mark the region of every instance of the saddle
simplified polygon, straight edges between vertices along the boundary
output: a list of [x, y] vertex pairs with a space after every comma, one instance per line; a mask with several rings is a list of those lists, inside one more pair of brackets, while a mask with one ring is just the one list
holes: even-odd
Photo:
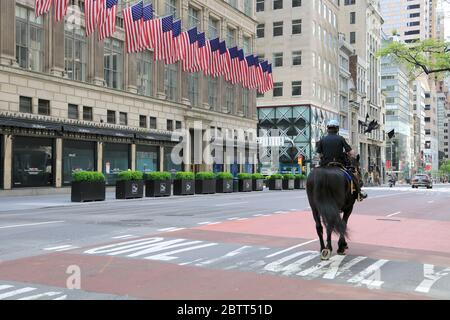
[[329, 162], [329, 163], [324, 166], [327, 167], [336, 167], [340, 169], [344, 174], [350, 184], [350, 191], [352, 194], [357, 191], [356, 190], [354, 186], [354, 180], [351, 174], [349, 173], [347, 168], [342, 163], [338, 162]]

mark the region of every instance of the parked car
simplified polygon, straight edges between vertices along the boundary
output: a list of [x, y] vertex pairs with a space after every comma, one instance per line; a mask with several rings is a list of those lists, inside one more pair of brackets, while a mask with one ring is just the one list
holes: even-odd
[[432, 187], [432, 181], [429, 177], [428, 175], [424, 174], [416, 174], [411, 181], [412, 188], [426, 187], [427, 189], [431, 189]]

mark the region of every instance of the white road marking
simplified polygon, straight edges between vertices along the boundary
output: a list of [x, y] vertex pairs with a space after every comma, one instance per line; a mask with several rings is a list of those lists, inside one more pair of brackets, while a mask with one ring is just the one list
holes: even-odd
[[58, 223], [62, 223], [65, 221], [48, 221], [50, 222], [34, 223], [28, 224], [14, 225], [4, 226], [0, 226], [0, 229], [14, 228], [19, 227], [35, 226], [39, 225], [52, 224]]
[[235, 256], [241, 254], [243, 250], [244, 250], [248, 248], [253, 248], [250, 246], [243, 246], [226, 254], [220, 257], [213, 259], [208, 260], [197, 264], [197, 266], [201, 266], [211, 264], [218, 261]]
[[246, 204], [249, 202], [236, 202], [232, 203], [218, 204], [215, 205], [216, 207], [227, 206], [241, 204]]
[[171, 230], [166, 231], [169, 232], [173, 232], [187, 229], [185, 228], [175, 228]]
[[15, 296], [15, 295], [19, 295], [25, 293], [36, 290], [36, 288], [28, 287], [24, 287], [26, 288], [23, 288], [11, 291], [6, 293], [0, 294], [0, 300]]
[[428, 264], [424, 264], [424, 278], [425, 278], [415, 290], [415, 291], [423, 293], [428, 293], [435, 282], [436, 282], [441, 278], [449, 274], [450, 270], [450, 268], [447, 268], [439, 272], [435, 272], [434, 269], [434, 265]]
[[233, 218], [229, 218], [226, 220], [230, 220], [230, 221], [239, 219], [239, 217], [231, 217]]
[[345, 256], [341, 255], [337, 255], [330, 258], [330, 259], [326, 261], [322, 261], [318, 264], [307, 269], [297, 274], [297, 275], [302, 276], [308, 276], [310, 275], [314, 277], [318, 277], [319, 276], [323, 273], [327, 271], [328, 270], [323, 270], [323, 268], [329, 265], [328, 273], [331, 277], [331, 279], [334, 279], [335, 274], [336, 274], [339, 267], [343, 260], [344, 260]]
[[54, 250], [58, 252], [72, 250], [80, 248], [76, 246], [70, 246], [72, 247], [62, 249]]
[[167, 228], [159, 229], [156, 231], [161, 232], [169, 231], [175, 229], [176, 229], [176, 227], [171, 227]]
[[309, 251], [307, 256], [304, 257], [288, 265], [282, 269], [283, 273], [283, 275], [288, 276], [292, 275], [300, 271], [302, 265], [314, 259], [317, 259], [319, 252], [315, 251]]
[[54, 300], [65, 300], [67, 297], [67, 295], [63, 295], [63, 296], [53, 299]]
[[430, 201], [428, 201], [429, 204], [434, 203], [434, 200]]
[[286, 252], [291, 250], [308, 244], [319, 240], [320, 239], [315, 239], [293, 246], [288, 248], [281, 251], [276, 252], [267, 256], [266, 257], [266, 258], [270, 258]]
[[299, 209], [290, 209], [290, 211], [297, 211]]
[[365, 284], [369, 286], [371, 286], [380, 287], [383, 282], [378, 280], [379, 279], [365, 279], [368, 278], [377, 272], [378, 272], [381, 267], [389, 261], [390, 260], [380, 259], [365, 269], [355, 276], [349, 279], [347, 282], [352, 283], [356, 283]]
[[10, 285], [0, 285], [0, 290], [9, 289], [7, 288], [11, 288], [14, 286]]
[[271, 214], [264, 214], [261, 216], [267, 217], [273, 215]]
[[51, 297], [62, 293], [60, 292], [46, 292], [44, 293], [31, 296], [24, 297], [17, 300], [35, 300], [44, 297]]
[[215, 225], [223, 223], [221, 222], [212, 222], [207, 225]]
[[181, 266], [188, 265], [193, 263], [198, 262], [204, 259], [202, 258], [201, 258], [188, 262], [178, 264]]
[[359, 256], [346, 263], [342, 268], [338, 268], [337, 270], [332, 268], [330, 271], [325, 274], [323, 278], [326, 279], [333, 279], [337, 276], [348, 270], [356, 264], [366, 259], [368, 257]]
[[114, 239], [123, 239], [128, 238], [135, 237], [137, 236], [131, 235], [124, 235], [120, 236], [112, 237]]
[[286, 211], [277, 211], [273, 213], [278, 214], [286, 213]]
[[42, 249], [45, 250], [49, 251], [62, 249], [72, 247], [72, 245], [61, 245], [63, 246], [51, 247]]
[[401, 211], [398, 212], [396, 212], [388, 215], [385, 217], [391, 217], [397, 215], [401, 213]]
[[206, 222], [201, 222], [197, 224], [199, 225], [206, 225], [212, 223], [208, 221]]
[[257, 214], [253, 215], [255, 217], [259, 217], [264, 215], [262, 214]]
[[216, 243], [206, 243], [208, 244], [204, 244], [187, 248], [159, 254], [151, 256], [146, 257], [143, 259], [151, 260], [168, 261], [177, 259], [179, 257], [174, 256], [170, 256], [177, 253], [189, 251], [212, 246], [219, 245]]
[[249, 220], [248, 219], [250, 218], [241, 218], [237, 219], [237, 221]]

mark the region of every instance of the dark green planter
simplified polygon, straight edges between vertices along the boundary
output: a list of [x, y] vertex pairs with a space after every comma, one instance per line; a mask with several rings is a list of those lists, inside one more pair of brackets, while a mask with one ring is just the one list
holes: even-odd
[[281, 179], [270, 179], [268, 180], [269, 190], [282, 190], [282, 184], [283, 180]]
[[209, 179], [207, 180], [196, 180], [195, 183], [195, 193], [198, 194], [212, 194], [216, 193], [216, 180], [214, 179]]
[[305, 189], [305, 182], [304, 178], [303, 180], [296, 179], [294, 184], [294, 188], [297, 189]]
[[264, 189], [264, 179], [255, 179], [253, 180], [252, 181], [252, 187], [253, 191], [263, 191]]
[[172, 189], [172, 185], [171, 180], [147, 180], [145, 184], [146, 185], [146, 189], [145, 193], [146, 197], [162, 197], [171, 196]]
[[294, 190], [294, 184], [295, 180], [293, 179], [289, 179], [291, 180], [283, 180], [282, 184], [283, 190]]
[[232, 179], [228, 180], [218, 179], [220, 180], [216, 180], [216, 192], [219, 193], [232, 193], [233, 191], [233, 181]]
[[195, 193], [195, 181], [193, 180], [174, 180], [174, 195], [194, 195]]
[[117, 181], [116, 184], [116, 199], [124, 199], [143, 198], [144, 183], [141, 179], [141, 181]]
[[239, 192], [251, 192], [252, 190], [252, 179], [242, 179], [244, 180], [239, 180]]
[[74, 202], [97, 201], [105, 201], [105, 190], [106, 192], [105, 182], [72, 182], [71, 193], [71, 201]]

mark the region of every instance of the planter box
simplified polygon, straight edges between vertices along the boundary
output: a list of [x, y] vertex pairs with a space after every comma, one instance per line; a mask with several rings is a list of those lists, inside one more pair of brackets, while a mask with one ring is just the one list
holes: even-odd
[[216, 192], [219, 193], [232, 193], [233, 191], [233, 180], [227, 180], [219, 179], [221, 180], [216, 180]]
[[195, 193], [195, 181], [193, 180], [174, 180], [174, 195], [194, 195]]
[[145, 184], [146, 186], [146, 191], [145, 193], [146, 197], [162, 197], [171, 196], [172, 187], [171, 180], [147, 180]]
[[283, 188], [283, 190], [294, 190], [294, 184], [295, 180], [293, 179], [289, 179], [291, 180], [283, 180], [282, 184]]
[[281, 179], [270, 179], [268, 180], [269, 190], [282, 190], [282, 184], [283, 180]]
[[105, 182], [72, 182], [71, 195], [71, 202], [97, 201], [105, 201]]
[[296, 179], [294, 184], [294, 188], [297, 189], [305, 189], [305, 180], [300, 180]]
[[198, 194], [212, 194], [216, 193], [216, 181], [215, 179], [211, 179], [209, 180], [196, 180], [195, 183], [195, 193]]
[[252, 190], [252, 180], [250, 179], [245, 179], [243, 180], [239, 180], [239, 192], [251, 192]]
[[116, 199], [124, 199], [143, 198], [144, 183], [141, 179], [141, 181], [117, 181], [116, 184]]
[[252, 187], [253, 191], [263, 191], [264, 189], [264, 179], [255, 179], [257, 180], [252, 180]]
[[233, 179], [233, 192], [239, 192], [239, 180], [237, 179]]

